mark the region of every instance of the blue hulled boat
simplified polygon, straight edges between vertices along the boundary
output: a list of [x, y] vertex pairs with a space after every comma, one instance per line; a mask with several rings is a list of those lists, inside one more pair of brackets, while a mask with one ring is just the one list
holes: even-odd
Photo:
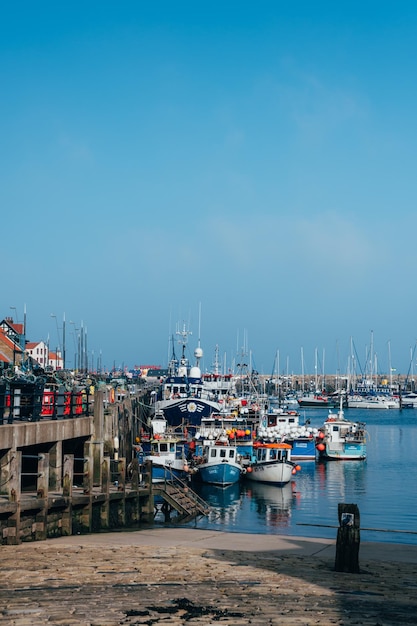
[[212, 444], [203, 446], [201, 457], [197, 456], [193, 470], [192, 478], [208, 484], [223, 486], [227, 486], [238, 482], [243, 471], [243, 468], [239, 460], [238, 452], [236, 446], [228, 445], [227, 441], [223, 442], [220, 440]]

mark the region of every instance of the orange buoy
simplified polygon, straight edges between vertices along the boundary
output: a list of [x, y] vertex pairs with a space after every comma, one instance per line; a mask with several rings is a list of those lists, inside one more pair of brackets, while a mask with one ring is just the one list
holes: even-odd
[[325, 433], [324, 432], [320, 432], [318, 436], [321, 440], [322, 439], [325, 437]]
[[300, 465], [296, 465], [295, 468], [297, 471], [301, 471], [301, 466]]
[[325, 445], [322, 443], [321, 443], [316, 446], [317, 450], [322, 451], [326, 450], [325, 449]]
[[248, 466], [250, 467], [247, 467], [247, 472], [250, 473], [252, 472], [252, 467]]
[[292, 470], [292, 474], [295, 475], [297, 471], [295, 468], [295, 466]]

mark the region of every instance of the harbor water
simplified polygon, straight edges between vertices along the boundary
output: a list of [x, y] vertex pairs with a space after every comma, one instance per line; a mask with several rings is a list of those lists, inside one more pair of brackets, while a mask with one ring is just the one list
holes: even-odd
[[[358, 505], [360, 513], [361, 540], [410, 544], [417, 544], [417, 409], [393, 410], [368, 410], [350, 409], [345, 411], [345, 417], [350, 420], [366, 422], [367, 435], [367, 461], [355, 461], [299, 462], [301, 469], [292, 482], [282, 488], [276, 486], [257, 484], [244, 480], [240, 483], [224, 488], [201, 485], [195, 489], [213, 508], [207, 517], [193, 521], [190, 525], [203, 529], [212, 529], [230, 532], [281, 534], [293, 536], [336, 538], [338, 522], [338, 503], [353, 503]], [[305, 409], [300, 416], [300, 423], [307, 417], [313, 427], [321, 426], [329, 413], [323, 409]]]

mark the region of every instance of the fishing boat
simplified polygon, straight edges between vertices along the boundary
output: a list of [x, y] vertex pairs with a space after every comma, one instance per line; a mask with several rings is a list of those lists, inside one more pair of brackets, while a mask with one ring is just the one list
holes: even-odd
[[158, 413], [151, 421], [151, 429], [148, 436], [143, 436], [141, 442], [134, 447], [138, 459], [141, 465], [147, 461], [152, 461], [152, 482], [157, 483], [176, 477], [183, 479], [188, 479], [189, 475], [189, 464], [187, 458], [189, 454], [189, 444], [185, 433], [181, 431], [176, 432], [168, 427], [167, 422], [162, 413]]
[[289, 410], [280, 407], [276, 399], [270, 398], [267, 412], [262, 415], [257, 433], [257, 439], [272, 442], [283, 442], [291, 444], [291, 457], [293, 461], [298, 460], [316, 460], [315, 437], [319, 430], [311, 427], [310, 420], [306, 420], [302, 425], [299, 421], [299, 412], [295, 410]]
[[289, 482], [297, 471], [302, 468], [291, 461], [291, 445], [287, 443], [275, 443], [255, 442], [253, 446], [253, 453], [249, 463], [245, 465], [245, 479], [256, 482], [268, 483], [278, 485], [284, 485]]
[[227, 438], [221, 438], [217, 441], [203, 446], [201, 456], [197, 454], [194, 460], [191, 477], [194, 479], [207, 484], [216, 485], [224, 487], [238, 482], [241, 476], [243, 469], [237, 449], [235, 445], [229, 445]]
[[328, 417], [323, 426], [319, 429], [319, 433], [316, 439], [316, 448], [318, 452], [319, 459], [330, 460], [366, 460], [366, 425], [361, 422], [355, 422], [345, 419], [341, 400], [339, 411], [335, 414], [330, 411]]
[[201, 446], [213, 444], [213, 442], [220, 441], [227, 442], [237, 448], [237, 454], [243, 457], [249, 456], [252, 450], [252, 445], [257, 435], [257, 430], [259, 422], [259, 416], [252, 417], [250, 414], [242, 414], [236, 409], [232, 411], [223, 410], [219, 412], [215, 412], [206, 418], [202, 418], [200, 426], [197, 430], [195, 436], [196, 443]]
[[170, 427], [186, 426], [192, 430], [199, 426], [202, 418], [207, 417], [212, 413], [220, 410], [233, 401], [235, 395], [234, 378], [232, 374], [222, 374], [219, 370], [218, 359], [216, 359], [214, 371], [209, 374], [202, 374], [200, 367], [200, 362], [203, 356], [203, 351], [199, 345], [194, 351], [195, 363], [191, 367], [186, 354], [186, 348], [190, 332], [185, 327], [177, 331], [182, 352], [179, 361], [176, 357], [174, 347], [168, 369], [168, 373], [162, 383], [158, 392], [154, 397], [153, 410], [155, 414], [162, 412]]

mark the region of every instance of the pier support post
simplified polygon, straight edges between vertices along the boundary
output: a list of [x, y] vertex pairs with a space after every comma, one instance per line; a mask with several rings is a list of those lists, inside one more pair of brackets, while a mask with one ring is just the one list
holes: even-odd
[[8, 491], [9, 501], [16, 504], [16, 509], [9, 518], [7, 528], [4, 529], [3, 533], [3, 537], [6, 541], [6, 545], [17, 545], [21, 542], [20, 535], [21, 492], [21, 479], [22, 457], [22, 451], [11, 450], [10, 453], [9, 470]]
[[141, 509], [141, 515], [147, 523], [152, 523], [154, 518], [154, 497], [152, 487], [152, 461], [146, 461], [144, 465], [144, 469], [143, 478], [147, 494], [145, 497], [145, 502]]
[[74, 464], [74, 455], [68, 455], [70, 454], [64, 456], [63, 467], [63, 477], [62, 481], [63, 487], [63, 495], [67, 500], [67, 505], [62, 514], [62, 536], [72, 536], [72, 500], [73, 486]]
[[61, 479], [62, 457], [62, 441], [58, 441], [50, 448], [49, 453], [50, 464], [49, 467], [49, 487], [51, 491], [61, 491]]
[[34, 525], [33, 533], [35, 541], [43, 540], [47, 538], [47, 527], [48, 505], [49, 472], [49, 454], [42, 453], [39, 455], [38, 466], [37, 491], [37, 496], [39, 504], [39, 511], [36, 515]]
[[102, 530], [108, 530], [110, 523], [110, 509], [109, 496], [110, 492], [111, 472], [110, 466], [111, 464], [111, 460], [109, 456], [104, 456], [102, 463], [101, 470], [102, 468], [101, 475], [102, 491], [104, 495], [104, 501], [101, 506], [100, 511], [100, 526]]
[[83, 481], [83, 488], [84, 494], [91, 494], [93, 486], [94, 465], [93, 446], [89, 441], [84, 444], [84, 458]]
[[359, 510], [357, 504], [350, 504], [338, 503], [338, 512], [339, 526], [337, 535], [335, 565], [335, 570], [339, 572], [359, 573], [360, 520]]
[[126, 458], [119, 458], [117, 463], [118, 481], [118, 490], [122, 495], [118, 502], [118, 526], [123, 527], [126, 525], [126, 512], [125, 507], [126, 503], [125, 500], [126, 486], [125, 482], [126, 478]]

